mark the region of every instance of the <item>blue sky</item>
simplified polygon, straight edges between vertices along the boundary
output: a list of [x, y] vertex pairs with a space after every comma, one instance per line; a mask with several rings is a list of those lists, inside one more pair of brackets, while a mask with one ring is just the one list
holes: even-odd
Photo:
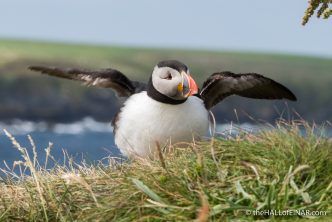
[[316, 55], [332, 57], [331, 39], [332, 35], [332, 20], [318, 20], [314, 17], [304, 28], [301, 24], [301, 19], [307, 6], [307, 0], [282, 0], [274, 1], [252, 0], [229, 1], [223, 0], [191, 1], [187, 0], [143, 0], [137, 1], [121, 0], [89, 0], [31, 0], [27, 1], [17, 0], [0, 0], [0, 38], [16, 38], [100, 44], [133, 46], [188, 48], [201, 48], [208, 49], [256, 51]]

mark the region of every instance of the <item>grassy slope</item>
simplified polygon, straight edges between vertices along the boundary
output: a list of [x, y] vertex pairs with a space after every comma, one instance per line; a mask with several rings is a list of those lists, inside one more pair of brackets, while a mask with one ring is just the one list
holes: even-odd
[[[43, 99], [57, 101], [55, 95], [59, 95], [58, 107], [61, 107], [62, 96], [71, 101], [67, 104], [74, 104], [77, 96], [83, 98], [83, 93], [90, 92], [96, 95], [97, 91], [92, 91], [71, 82], [56, 80], [52, 78], [40, 77], [34, 73], [27, 71], [26, 66], [33, 64], [42, 64], [91, 68], [112, 67], [121, 70], [133, 79], [147, 80], [153, 66], [162, 59], [173, 58], [179, 59], [189, 66], [197, 82], [202, 83], [211, 73], [222, 70], [231, 70], [235, 72], [257, 72], [278, 80], [290, 88], [297, 95], [299, 103], [289, 103], [290, 110], [294, 109], [306, 119], [327, 120], [332, 120], [331, 112], [332, 112], [330, 87], [332, 83], [332, 60], [322, 58], [267, 54], [222, 52], [216, 51], [188, 50], [163, 49], [131, 48], [103, 46], [95, 46], [19, 41], [0, 40], [0, 79], [3, 84], [6, 80], [11, 85], [10, 91], [15, 85], [11, 83], [20, 76], [35, 78], [34, 82], [42, 82], [46, 84], [38, 84], [39, 94], [44, 95]], [[215, 112], [219, 114], [218, 121], [230, 121], [231, 111], [235, 108], [254, 115], [256, 119], [271, 119], [281, 115], [274, 110], [274, 105], [278, 105], [279, 109], [285, 108], [282, 102], [276, 103], [261, 101], [237, 98], [225, 99], [222, 105], [216, 107]], [[22, 95], [34, 94], [34, 87], [27, 87], [28, 89], [21, 89], [15, 93]], [[84, 110], [82, 106], [74, 110]], [[29, 82], [29, 79], [22, 79], [21, 81]], [[31, 98], [39, 99], [38, 97], [31, 95]], [[93, 102], [85, 100], [87, 104]], [[55, 98], [50, 99], [54, 93]], [[6, 94], [6, 90], [0, 93]], [[24, 112], [32, 112], [30, 109]], [[107, 108], [102, 106], [101, 110]], [[258, 111], [257, 107], [262, 107]]]
[[176, 58], [189, 65], [195, 77], [202, 81], [210, 74], [219, 70], [232, 70], [235, 72], [256, 72], [265, 73], [272, 77], [277, 77], [282, 81], [283, 79], [288, 81], [292, 84], [304, 79], [298, 79], [299, 76], [305, 79], [310, 78], [318, 74], [320, 78], [328, 78], [332, 69], [331, 59], [327, 59], [311, 57], [273, 54], [229, 52], [196, 50], [166, 49], [132, 48], [104, 46], [82, 45], [20, 41], [0, 40], [0, 66], [22, 59], [33, 61], [46, 62], [51, 64], [55, 61], [59, 61], [65, 63], [76, 63], [83, 67], [114, 67], [120, 69], [125, 73], [132, 77], [136, 76], [141, 79], [147, 79], [146, 75], [151, 72], [151, 68], [160, 60], [170, 58]]
[[[25, 151], [12, 139], [15, 146], [21, 150], [26, 160], [18, 164], [32, 172], [32, 176], [24, 177], [7, 172], [8, 178], [0, 184], [0, 221], [143, 221], [207, 221], [310, 221], [297, 216], [281, 217], [245, 216], [246, 210], [279, 210], [295, 209], [327, 211], [328, 216], [311, 218], [311, 221], [332, 221], [332, 142], [314, 135], [314, 129], [294, 122], [292, 125], [280, 124], [274, 130], [255, 135], [245, 133], [237, 138], [193, 144], [188, 145], [192, 148], [171, 150], [167, 155], [163, 155], [154, 161], [138, 160], [131, 163], [115, 164], [108, 166], [87, 166], [81, 163], [73, 168], [59, 166], [47, 171], [25, 155]], [[299, 137], [299, 127], [307, 129], [307, 137]]]

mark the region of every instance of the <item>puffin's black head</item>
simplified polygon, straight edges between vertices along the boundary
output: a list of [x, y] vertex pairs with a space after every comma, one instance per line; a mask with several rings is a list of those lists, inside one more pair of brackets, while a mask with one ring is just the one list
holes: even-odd
[[179, 61], [175, 60], [164, 60], [162, 61], [161, 61], [156, 65], [160, 68], [165, 67], [167, 67], [177, 70], [180, 74], [183, 70], [186, 74], [188, 71], [188, 67], [186, 65]]
[[185, 102], [188, 97], [192, 95], [197, 94], [198, 90], [197, 85], [190, 75], [188, 67], [184, 64], [176, 60], [165, 60], [160, 62], [155, 66], [150, 79], [148, 86], [147, 92], [150, 97], [160, 102], [172, 104], [179, 104]]

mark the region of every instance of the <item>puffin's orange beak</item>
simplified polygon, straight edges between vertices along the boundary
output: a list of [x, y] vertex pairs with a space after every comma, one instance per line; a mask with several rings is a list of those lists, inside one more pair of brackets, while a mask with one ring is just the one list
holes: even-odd
[[188, 97], [198, 93], [198, 87], [196, 83], [192, 77], [188, 74], [184, 72], [182, 72], [182, 84], [179, 84], [178, 89], [179, 92], [182, 92], [184, 97]]
[[194, 95], [198, 93], [198, 87], [196, 83], [193, 78], [189, 75], [187, 75], [189, 80], [189, 86], [190, 90], [189, 95], [190, 96]]

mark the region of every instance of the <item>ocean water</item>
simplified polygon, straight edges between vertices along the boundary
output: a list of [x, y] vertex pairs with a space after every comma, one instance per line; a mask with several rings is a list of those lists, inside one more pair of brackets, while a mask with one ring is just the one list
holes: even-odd
[[52, 156], [60, 163], [63, 163], [64, 153], [65, 152], [76, 161], [78, 162], [83, 159], [90, 163], [94, 163], [108, 156], [121, 156], [120, 152], [115, 145], [111, 126], [107, 123], [100, 123], [88, 118], [87, 118], [82, 121], [70, 124], [56, 124], [48, 127], [46, 123], [36, 123], [17, 120], [10, 124], [0, 123], [0, 168], [5, 168], [5, 163], [10, 167], [13, 165], [14, 161], [22, 160], [21, 154], [13, 145], [10, 139], [5, 134], [2, 129], [5, 129], [14, 136], [21, 146], [27, 148], [27, 149], [31, 158], [32, 156], [32, 146], [27, 136], [27, 134], [31, 136], [35, 144], [39, 162], [43, 166], [45, 159], [45, 149], [49, 146], [49, 142], [53, 144], [51, 151]]
[[[45, 150], [49, 145], [50, 141], [53, 145], [51, 153], [58, 163], [63, 163], [64, 151], [76, 161], [79, 162], [83, 159], [90, 163], [95, 163], [108, 156], [118, 157], [122, 155], [114, 143], [112, 128], [109, 123], [105, 123], [97, 122], [90, 118], [86, 118], [81, 121], [69, 124], [57, 124], [51, 125], [41, 122], [37, 123], [17, 120], [9, 124], [0, 123], [0, 168], [4, 168], [7, 164], [11, 168], [14, 162], [22, 159], [20, 152], [13, 146], [11, 141], [2, 130], [5, 129], [14, 136], [21, 146], [26, 148], [32, 158], [32, 147], [27, 135], [31, 136], [36, 146], [39, 164], [43, 165], [45, 160]], [[269, 130], [268, 126], [264, 127], [245, 123], [240, 125], [224, 124], [216, 126], [216, 136], [224, 136], [235, 135], [242, 131], [255, 133], [262, 129]], [[327, 137], [332, 137], [332, 129], [326, 132]]]

